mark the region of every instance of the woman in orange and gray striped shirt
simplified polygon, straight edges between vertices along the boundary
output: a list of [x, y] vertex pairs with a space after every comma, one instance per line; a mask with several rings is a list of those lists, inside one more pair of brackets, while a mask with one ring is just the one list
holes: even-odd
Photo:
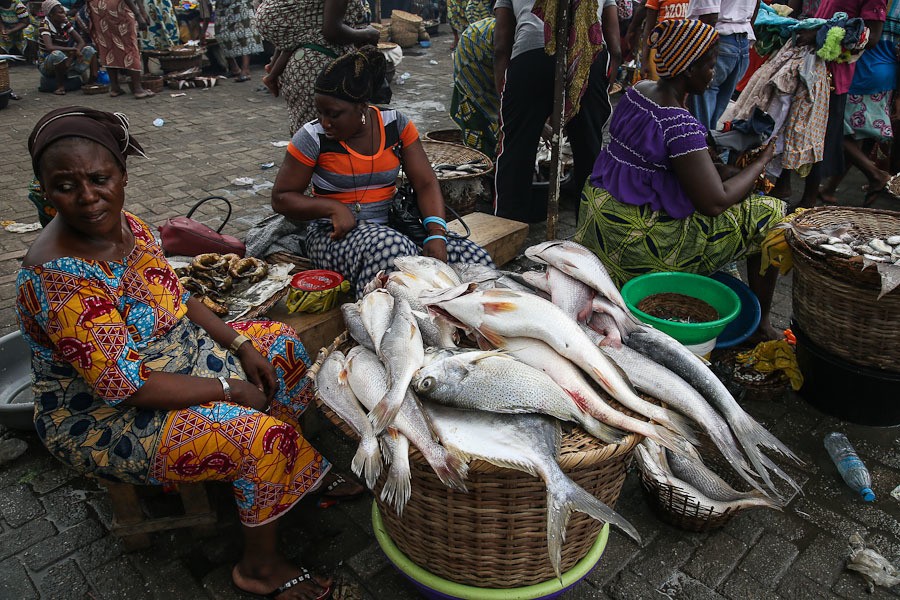
[[[293, 220], [309, 222], [306, 232], [305, 253], [315, 266], [340, 272], [354, 285], [358, 295], [379, 270], [392, 270], [394, 257], [423, 254], [448, 262], [492, 264], [489, 255], [476, 243], [447, 235], [443, 200], [438, 182], [420, 142], [415, 125], [399, 111], [368, 105], [374, 83], [383, 80], [386, 59], [371, 45], [334, 60], [320, 75], [315, 84], [315, 103], [319, 118], [306, 124], [293, 136], [273, 189], [272, 204], [275, 211]], [[387, 225], [389, 208], [395, 192], [401, 160], [406, 174], [417, 194], [417, 200], [428, 235], [420, 248], [410, 239]]]

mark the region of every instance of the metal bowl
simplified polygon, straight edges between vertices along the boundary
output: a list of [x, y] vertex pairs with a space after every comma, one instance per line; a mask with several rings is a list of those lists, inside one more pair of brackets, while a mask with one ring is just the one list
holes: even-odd
[[22, 430], [34, 430], [33, 418], [34, 408], [33, 400], [30, 349], [19, 331], [3, 336], [0, 340], [0, 424], [12, 428]]

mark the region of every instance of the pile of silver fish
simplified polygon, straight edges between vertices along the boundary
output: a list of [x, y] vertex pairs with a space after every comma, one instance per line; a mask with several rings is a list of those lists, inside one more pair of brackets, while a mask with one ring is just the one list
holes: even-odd
[[900, 234], [881, 237], [874, 237], [864, 236], [853, 230], [852, 223], [842, 223], [820, 228], [814, 228], [795, 225], [791, 227], [795, 233], [809, 245], [820, 249], [828, 253], [847, 258], [859, 256], [877, 263], [889, 263], [900, 266]]
[[[380, 496], [401, 515], [411, 492], [407, 447], [415, 445], [444, 484], [464, 491], [468, 462], [474, 458], [541, 477], [546, 482], [548, 553], [557, 574], [567, 521], [575, 509], [614, 525], [638, 541], [638, 532], [622, 517], [569, 479], [557, 464], [563, 422], [577, 426], [607, 444], [619, 443], [630, 433], [638, 434], [681, 473], [708, 473], [697, 451], [698, 431], [705, 433], [739, 476], [757, 491], [746, 493], [718, 489], [718, 480], [708, 485], [660, 466], [658, 470], [672, 482], [685, 481], [684, 492], [703, 501], [778, 508], [786, 498], [772, 475], [798, 490], [796, 483], [763, 451], [771, 451], [800, 462], [793, 453], [744, 411], [705, 363], [674, 339], [635, 320], [600, 260], [584, 247], [569, 241], [551, 241], [528, 248], [524, 254], [546, 268], [517, 275], [479, 265], [445, 264], [427, 257], [396, 258], [396, 272], [378, 274], [359, 301], [341, 306], [348, 332], [358, 345], [345, 354], [333, 351], [324, 359], [315, 379], [321, 399], [356, 431], [362, 441], [350, 467], [373, 488], [386, 463], [390, 466]], [[616, 408], [609, 398], [644, 418], [635, 418]], [[645, 400], [639, 392], [661, 401], [664, 406]]]
[[442, 163], [433, 163], [431, 166], [438, 178], [443, 178], [476, 175], [486, 173], [490, 168], [488, 164], [479, 159], [474, 159], [467, 162], [458, 164]]

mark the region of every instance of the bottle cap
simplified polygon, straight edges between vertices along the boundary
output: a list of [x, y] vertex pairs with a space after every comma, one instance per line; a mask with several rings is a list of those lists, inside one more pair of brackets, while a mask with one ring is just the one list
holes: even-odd
[[863, 488], [860, 493], [865, 501], [869, 502], [873, 502], [876, 498], [874, 492], [869, 488]]

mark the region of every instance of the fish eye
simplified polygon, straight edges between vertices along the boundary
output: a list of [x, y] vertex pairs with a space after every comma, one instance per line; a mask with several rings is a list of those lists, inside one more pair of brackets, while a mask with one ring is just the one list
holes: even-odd
[[429, 376], [422, 379], [419, 387], [423, 390], [427, 390], [431, 389], [434, 385], [435, 381], [434, 377]]

